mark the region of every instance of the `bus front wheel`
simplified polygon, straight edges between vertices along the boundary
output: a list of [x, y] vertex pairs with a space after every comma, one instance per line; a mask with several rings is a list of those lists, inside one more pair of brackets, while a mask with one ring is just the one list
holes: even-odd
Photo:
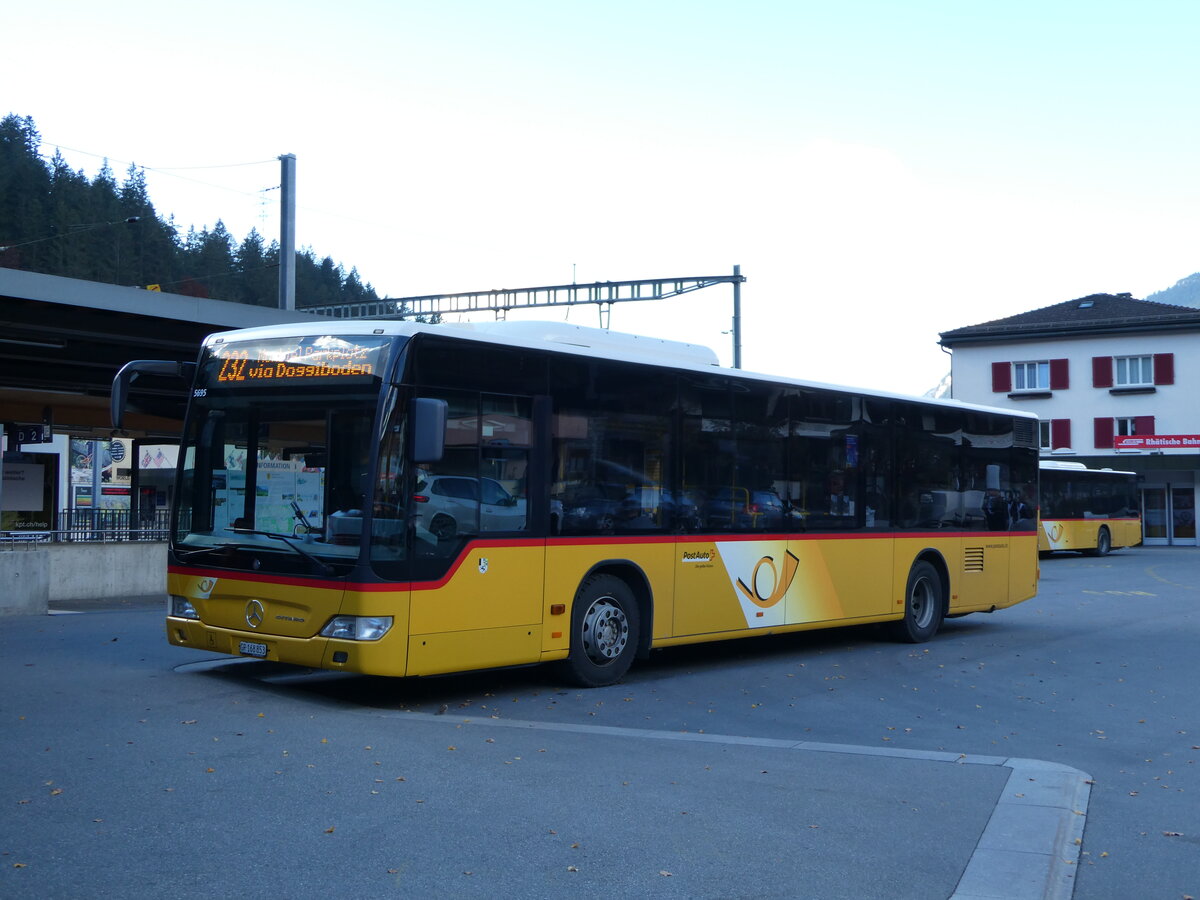
[[904, 618], [892, 624], [892, 634], [898, 640], [911, 643], [920, 643], [930, 640], [940, 628], [945, 615], [945, 599], [942, 581], [936, 569], [930, 563], [920, 560], [913, 564], [907, 581]]
[[597, 687], [613, 684], [626, 674], [636, 653], [640, 629], [640, 616], [634, 593], [623, 580], [611, 574], [598, 574], [586, 579], [578, 590], [573, 604], [570, 649], [566, 664], [566, 675], [574, 682], [584, 687]]

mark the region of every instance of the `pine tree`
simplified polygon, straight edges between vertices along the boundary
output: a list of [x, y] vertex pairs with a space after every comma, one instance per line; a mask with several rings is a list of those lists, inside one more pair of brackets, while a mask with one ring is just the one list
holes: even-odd
[[85, 273], [82, 277], [111, 284], [118, 283], [121, 265], [121, 231], [116, 223], [122, 216], [117, 184], [108, 160], [104, 159], [100, 170], [91, 184], [83, 222], [73, 226], [73, 236], [65, 239], [79, 242], [88, 263]]
[[122, 256], [130, 261], [123, 266], [124, 283], [143, 286], [149, 283], [170, 283], [173, 279], [179, 251], [178, 238], [173, 225], [160, 221], [149, 197], [143, 169], [131, 163], [120, 190], [119, 199], [123, 225], [113, 225], [121, 232], [119, 244]]
[[253, 227], [237, 250], [236, 260], [240, 275], [238, 280], [240, 288], [237, 298], [239, 302], [268, 307], [277, 306], [278, 288], [278, 268], [277, 263], [273, 265], [267, 260], [267, 250], [263, 238]]
[[79, 216], [89, 200], [90, 184], [82, 171], [74, 171], [67, 164], [60, 151], [56, 149], [50, 164], [50, 180], [52, 201], [50, 206], [51, 230], [58, 239], [47, 242], [47, 251], [43, 258], [39, 271], [77, 278], [86, 277], [87, 266], [85, 249], [79, 241], [74, 239], [74, 230], [82, 221]]
[[222, 221], [218, 220], [212, 231], [205, 228], [198, 232], [190, 230], [185, 248], [185, 273], [203, 290], [196, 296], [205, 296], [217, 299], [229, 299], [236, 289], [231, 279], [236, 270], [232, 237]]
[[35, 270], [40, 256], [48, 251], [45, 246], [53, 236], [48, 208], [50, 193], [49, 175], [39, 156], [40, 138], [32, 119], [9, 114], [0, 121], [0, 244], [7, 249], [0, 251], [0, 265]]
[[[119, 186], [107, 159], [90, 183], [82, 170], [72, 170], [59, 150], [47, 164], [40, 157], [41, 139], [32, 118], [9, 114], [0, 119], [0, 266], [97, 281], [133, 285], [159, 284], [162, 289], [182, 294], [273, 306], [277, 303], [279, 248], [275, 240], [268, 246], [253, 228], [239, 246], [220, 219], [212, 229], [191, 227], [183, 239], [173, 219], [160, 220], [150, 199], [143, 169], [131, 164]], [[355, 267], [349, 273], [329, 256], [319, 259], [310, 247], [296, 254], [298, 306], [361, 302], [378, 299], [370, 284], [363, 283]]]

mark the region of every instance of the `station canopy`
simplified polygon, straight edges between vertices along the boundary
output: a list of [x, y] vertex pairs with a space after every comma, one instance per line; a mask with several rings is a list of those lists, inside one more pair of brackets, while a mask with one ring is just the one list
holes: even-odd
[[[297, 321], [312, 321], [312, 314], [152, 291], [0, 268], [0, 422], [16, 424], [52, 423], [54, 433], [100, 438], [111, 436], [110, 393], [113, 378], [125, 363], [140, 358], [195, 362], [203, 338], [216, 331]], [[133, 384], [123, 431], [134, 437], [177, 437], [181, 432], [187, 388], [179, 379], [142, 375]]]

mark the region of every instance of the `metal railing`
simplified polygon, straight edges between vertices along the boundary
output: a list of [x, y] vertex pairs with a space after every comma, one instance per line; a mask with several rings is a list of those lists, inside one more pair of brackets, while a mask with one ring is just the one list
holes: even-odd
[[169, 509], [158, 509], [149, 513], [120, 509], [76, 509], [62, 509], [57, 516], [56, 528], [0, 531], [0, 548], [50, 543], [72, 542], [166, 541], [169, 533]]

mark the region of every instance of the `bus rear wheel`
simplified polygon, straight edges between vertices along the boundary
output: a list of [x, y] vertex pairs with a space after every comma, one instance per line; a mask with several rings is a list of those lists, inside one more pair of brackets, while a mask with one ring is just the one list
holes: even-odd
[[1106, 555], [1112, 550], [1111, 535], [1106, 526], [1100, 526], [1097, 536], [1096, 547], [1091, 551], [1091, 555], [1100, 556]]
[[891, 625], [892, 634], [895, 639], [910, 643], [920, 643], [930, 640], [938, 631], [945, 616], [945, 599], [942, 581], [935, 567], [922, 559], [913, 564], [907, 581], [904, 618]]
[[565, 668], [567, 677], [576, 684], [585, 687], [596, 687], [613, 684], [626, 674], [636, 653], [640, 631], [640, 614], [633, 592], [625, 582], [614, 575], [600, 574], [586, 579], [578, 590], [573, 604], [570, 649]]

